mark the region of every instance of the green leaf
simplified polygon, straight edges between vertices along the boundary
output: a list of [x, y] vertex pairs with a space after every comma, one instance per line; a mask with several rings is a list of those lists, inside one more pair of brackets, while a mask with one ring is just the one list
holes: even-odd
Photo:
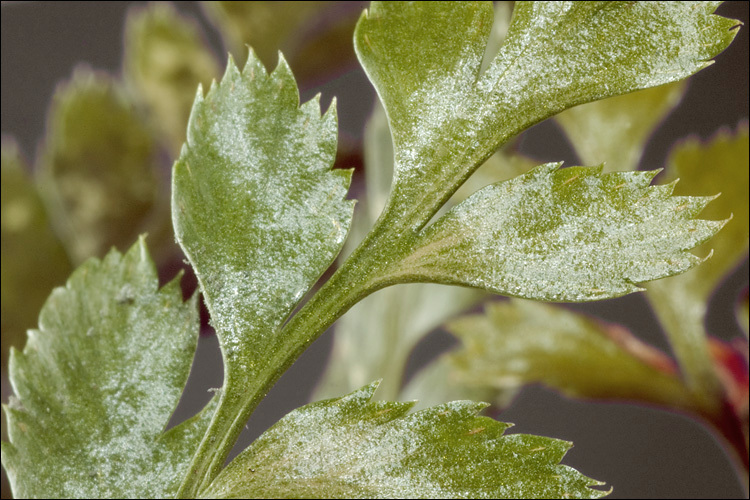
[[131, 244], [144, 227], [145, 221], [155, 205], [158, 188], [154, 143], [149, 131], [141, 121], [117, 84], [109, 77], [84, 68], [78, 68], [69, 83], [58, 88], [48, 118], [47, 131], [39, 158], [40, 188], [55, 226], [74, 262], [80, 262], [91, 256], [101, 256], [112, 246], [123, 248]]
[[[484, 296], [481, 292], [466, 288], [438, 286], [429, 284], [414, 284], [406, 286], [396, 286], [381, 290], [357, 303], [336, 323], [333, 349], [324, 374], [318, 385], [314, 399], [325, 399], [350, 392], [378, 378], [384, 379], [379, 391], [380, 399], [398, 399], [406, 362], [411, 351], [421, 338], [453, 315], [463, 312]], [[392, 147], [390, 135], [382, 107], [377, 106], [366, 126], [364, 152], [365, 158], [366, 198], [358, 203], [351, 231], [341, 256], [348, 255], [362, 239], [375, 222], [387, 199], [392, 175]]]
[[[726, 47], [735, 35], [735, 21], [711, 15], [719, 2], [685, 3], [663, 2], [517, 2], [509, 31], [497, 57], [484, 73], [479, 73], [492, 23], [492, 4], [488, 2], [417, 2], [409, 3], [373, 2], [371, 8], [361, 17], [355, 32], [355, 51], [384, 104], [393, 135], [395, 151], [395, 175], [390, 211], [410, 229], [421, 229], [445, 200], [498, 146], [536, 122], [574, 105], [682, 79], [711, 64], [708, 60]], [[420, 199], [419, 207], [414, 209], [414, 199]]]
[[39, 330], [31, 330], [24, 352], [11, 351], [9, 374], [16, 394], [5, 407], [10, 443], [2, 444], [2, 458], [16, 497], [134, 498], [139, 497], [161, 498], [173, 496], [207, 424], [211, 409], [167, 432], [163, 432], [185, 386], [197, 341], [199, 322], [195, 298], [183, 304], [178, 278], [159, 290], [157, 274], [142, 239], [123, 256], [113, 249], [104, 260], [90, 259], [71, 275], [65, 288], [56, 288], [39, 315]]
[[692, 291], [705, 302], [723, 278], [738, 265], [747, 254], [750, 229], [748, 207], [750, 200], [748, 193], [748, 175], [749, 153], [748, 126], [746, 122], [734, 133], [724, 129], [705, 143], [693, 137], [675, 146], [668, 159], [666, 173], [667, 181], [681, 179], [675, 189], [675, 194], [710, 195], [721, 194], [701, 215], [706, 218], [717, 220], [730, 218], [725, 227], [712, 240], [697, 248], [698, 252], [705, 255], [714, 250], [712, 258], [685, 276], [685, 281], [689, 280]]
[[219, 72], [218, 64], [204, 42], [200, 29], [194, 21], [181, 15], [169, 3], [153, 3], [147, 7], [131, 11], [128, 16], [125, 31], [125, 47], [123, 69], [124, 78], [133, 89], [133, 94], [143, 101], [150, 112], [154, 128], [163, 133], [172, 152], [176, 155], [185, 139], [186, 127], [195, 95], [195, 89], [199, 83], [208, 84]]
[[[327, 368], [318, 386], [315, 399], [323, 399], [349, 392], [377, 378], [382, 378], [383, 382], [378, 393], [381, 399], [398, 399], [406, 362], [416, 344], [427, 334], [449, 318], [470, 308], [486, 295], [471, 288], [438, 286], [430, 284], [410, 284], [406, 286], [395, 286], [378, 291], [355, 305], [337, 322], [334, 343]], [[358, 203], [351, 232], [341, 256], [350, 254], [372, 226], [385, 205], [390, 188], [393, 171], [393, 147], [385, 115], [381, 106], [377, 105], [366, 126], [364, 151], [366, 168], [366, 198]], [[525, 172], [533, 165], [528, 159], [508, 151], [499, 151], [485, 162], [446, 204], [446, 209], [461, 201], [478, 189], [497, 181]], [[436, 394], [430, 401], [436, 403], [464, 396], [456, 391], [448, 391], [439, 399], [440, 384], [425, 384]], [[415, 399], [423, 400], [419, 393], [413, 393]]]
[[529, 435], [502, 435], [510, 425], [476, 415], [486, 404], [458, 401], [406, 415], [413, 403], [369, 402], [378, 384], [374, 383], [344, 397], [311, 404], [293, 411], [268, 430], [224, 470], [205, 493], [205, 497], [218, 498], [236, 497], [373, 498], [478, 498], [601, 497], [607, 493], [589, 487], [602, 484], [558, 463], [572, 444], [564, 441]]
[[585, 301], [618, 296], [640, 290], [635, 284], [683, 272], [702, 260], [686, 251], [709, 238], [724, 223], [693, 219], [711, 198], [670, 196], [674, 186], [648, 186], [656, 172], [644, 172], [600, 174], [601, 168], [573, 167], [559, 170], [560, 164], [546, 164], [512, 180], [494, 184], [476, 193], [421, 233], [410, 256], [393, 273], [405, 281], [426, 281], [479, 287], [501, 294], [541, 300], [564, 301]]
[[34, 326], [40, 309], [53, 287], [64, 283], [71, 266], [67, 255], [60, 241], [51, 229], [46, 211], [35, 186], [28, 177], [28, 169], [20, 155], [17, 144], [13, 141], [2, 139], [2, 210], [1, 229], [2, 253], [0, 278], [2, 303], [2, 366], [6, 366], [9, 346], [22, 347], [26, 337], [26, 330]]
[[704, 397], [708, 411], [718, 411], [722, 392], [720, 382], [716, 377], [706, 338], [704, 320], [710, 295], [727, 274], [747, 255], [748, 243], [748, 128], [744, 124], [734, 135], [724, 130], [705, 144], [691, 138], [674, 148], [667, 162], [669, 178], [683, 177], [677, 188], [684, 192], [721, 194], [706, 210], [705, 216], [712, 218], [731, 218], [724, 229], [698, 249], [705, 255], [714, 254], [704, 264], [685, 274], [649, 284], [646, 295], [653, 307], [669, 338], [689, 386]]
[[605, 163], [605, 171], [625, 171], [636, 170], [648, 140], [657, 126], [679, 103], [685, 92], [686, 87], [683, 82], [678, 82], [589, 103], [566, 110], [555, 117], [571, 141], [583, 164], [591, 165]]
[[531, 383], [541, 383], [574, 397], [648, 402], [674, 408], [690, 409], [692, 402], [691, 394], [682, 383], [672, 360], [664, 354], [639, 340], [623, 327], [594, 320], [560, 307], [516, 299], [511, 301], [488, 304], [484, 314], [467, 316], [449, 322], [447, 329], [462, 341], [462, 348], [451, 354], [450, 359], [456, 378], [466, 385], [472, 387], [512, 388]]
[[350, 222], [354, 203], [344, 199], [351, 175], [351, 171], [331, 170], [336, 150], [336, 118], [334, 108], [321, 117], [318, 97], [300, 107], [294, 78], [283, 60], [270, 76], [253, 53], [241, 74], [231, 59], [221, 84], [213, 85], [205, 98], [199, 90], [188, 129], [188, 141], [174, 167], [173, 184], [173, 218], [178, 239], [195, 269], [227, 362], [225, 369], [231, 377], [241, 373], [254, 378], [264, 369], [274, 342], [274, 333], [305, 293], [332, 262], [343, 244]]
[[238, 61], [244, 61], [247, 45], [252, 47], [262, 62], [268, 67], [276, 65], [278, 52], [283, 52], [299, 82], [330, 77], [332, 73], [354, 62], [355, 58], [351, 42], [355, 22], [361, 8], [359, 3], [316, 1], [294, 2], [262, 1], [212, 1], [200, 3], [208, 17], [218, 29], [228, 49]]
[[214, 421], [181, 494], [195, 496], [206, 478], [218, 472], [251, 411], [289, 364], [290, 351], [300, 350], [299, 337], [278, 335], [282, 324], [308, 290], [334, 260], [342, 246], [350, 224], [354, 202], [345, 199], [352, 171], [331, 170], [336, 152], [337, 126], [334, 106], [321, 117], [319, 96], [300, 107], [296, 83], [284, 59], [270, 75], [252, 51], [242, 74], [231, 58], [221, 84], [214, 84], [205, 97], [199, 89], [188, 127], [187, 142], [173, 170], [172, 212], [176, 236], [195, 271], [221, 347], [225, 373], [222, 398]]

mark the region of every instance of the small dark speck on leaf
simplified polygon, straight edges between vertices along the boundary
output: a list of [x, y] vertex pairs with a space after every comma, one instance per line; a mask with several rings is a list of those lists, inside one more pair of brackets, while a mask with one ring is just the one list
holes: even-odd
[[121, 305], [129, 305], [135, 303], [135, 292], [130, 284], [125, 284], [120, 290], [115, 298], [116, 302]]

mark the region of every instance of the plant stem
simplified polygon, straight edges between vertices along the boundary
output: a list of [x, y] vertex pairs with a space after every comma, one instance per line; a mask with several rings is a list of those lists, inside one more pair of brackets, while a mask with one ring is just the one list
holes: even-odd
[[655, 313], [663, 327], [679, 363], [686, 385], [692, 392], [705, 413], [714, 415], [719, 412], [723, 394], [721, 383], [716, 374], [714, 365], [709, 352], [708, 341], [703, 324], [706, 310], [705, 298], [695, 296], [691, 291], [690, 283], [685, 283], [685, 274], [649, 283], [646, 292]]
[[391, 223], [385, 214], [359, 246], [336, 272], [290, 320], [278, 332], [276, 342], [268, 354], [267, 370], [247, 376], [226, 374], [219, 403], [208, 428], [177, 494], [177, 498], [193, 498], [204, 492], [222, 469], [225, 461], [245, 424], [262, 399], [285, 371], [293, 364], [309, 345], [323, 333], [341, 316], [356, 303], [369, 294], [392, 283], [387, 276], [388, 263], [399, 260], [400, 249], [407, 233], [398, 233], [400, 237], [392, 237], [399, 227]]

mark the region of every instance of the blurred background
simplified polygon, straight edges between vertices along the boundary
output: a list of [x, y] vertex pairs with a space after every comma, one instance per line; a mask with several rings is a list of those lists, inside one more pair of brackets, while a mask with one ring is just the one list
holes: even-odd
[[[497, 418], [517, 424], [511, 431], [558, 437], [576, 443], [563, 462], [614, 487], [612, 498], [650, 497], [655, 498], [741, 498], [744, 494], [731, 465], [712, 435], [694, 421], [681, 415], [642, 406], [573, 401], [538, 385], [525, 388]], [[2, 2], [2, 86], [0, 111], [2, 135], [15, 137], [22, 157], [31, 165], [45, 133], [48, 106], [60, 81], [68, 80], [80, 64], [116, 75], [122, 74], [124, 30], [128, 13], [144, 6], [146, 2]], [[327, 30], [336, 34], [337, 39], [351, 40], [351, 32], [365, 2], [335, 2], [311, 23], [303, 24], [290, 13], [286, 39], [279, 28], [279, 43], [300, 83], [302, 102], [321, 92], [323, 109], [336, 95], [340, 130], [337, 166], [356, 169], [351, 197], [357, 198], [364, 178], [362, 148], [363, 130], [377, 97], [357, 63], [350, 43], [321, 40], [320, 33]], [[734, 129], [748, 117], [748, 37], [745, 25], [730, 47], [716, 58], [716, 63], [692, 77], [681, 105], [669, 115], [651, 139], [639, 167], [643, 169], [661, 168], [675, 140], [693, 135], [707, 140], [720, 128]], [[326, 364], [332, 341], [330, 332], [323, 335], [280, 380], [252, 417], [235, 450], [234, 455], [283, 415], [307, 402]], [[640, 294], [589, 304], [567, 306], [613, 322], [624, 324], [645, 341], [669, 353], [669, 346], [653, 314]], [[221, 385], [221, 360], [215, 338], [207, 326], [200, 339], [195, 365], [174, 421], [180, 421], [198, 411], [211, 395], [207, 390]], [[727, 340], [742, 334], [734, 320], [735, 299], [748, 282], [748, 264], [746, 259], [712, 299], [706, 326], [712, 335]], [[557, 124], [549, 120], [529, 129], [521, 139], [520, 150], [540, 162], [563, 161], [568, 165], [581, 163]], [[222, 69], [227, 49], [205, 10], [195, 2], [175, 2], [176, 10], [193, 19]], [[407, 378], [433, 357], [456, 343], [447, 333], [436, 331], [418, 344], [408, 363]], [[166, 251], [159, 262], [161, 280], [170, 280], [181, 266], [182, 257]], [[748, 23], [748, 2], [726, 2], [716, 13]], [[160, 176], [168, 177], [174, 150], [164, 146], [159, 152]], [[5, 404], [10, 393], [3, 353], [2, 399]], [[255, 48], [259, 55], [273, 59], [276, 47]], [[186, 294], [195, 284], [194, 278], [185, 276]], [[10, 496], [3, 470], [3, 498]], [[170, 239], [151, 229], [149, 237]], [[327, 59], [314, 59], [321, 50], [327, 51]], [[4, 333], [3, 352], [9, 347]], [[135, 239], [118, 248], [124, 251]], [[297, 12], [302, 8], [291, 6], [289, 12]]]

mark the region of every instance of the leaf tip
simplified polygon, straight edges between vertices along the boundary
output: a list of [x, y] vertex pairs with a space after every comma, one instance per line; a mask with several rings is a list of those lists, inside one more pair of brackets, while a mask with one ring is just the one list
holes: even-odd
[[703, 263], [712, 258], [714, 253], [714, 249], [712, 248], [706, 256], [701, 259], [699, 263]]
[[281, 50], [277, 50], [277, 63], [276, 67], [273, 71], [274, 74], [279, 71], [281, 71], [283, 75], [293, 78], [291, 69], [288, 62], [285, 57]]
[[[327, 109], [324, 114], [326, 116], [330, 113], [332, 113], [337, 119], [337, 100], [336, 96], [333, 96], [329, 105]], [[319, 98], [320, 94], [318, 94]]]
[[[239, 77], [240, 73], [233, 56], [231, 53], [228, 53], [227, 66], [224, 74], [221, 81], [229, 80]], [[251, 59], [249, 56], [246, 65], [250, 63]], [[213, 82], [211, 88], [215, 88]]]
[[644, 175], [648, 177], [652, 180], [665, 169], [661, 167], [655, 169], [646, 171]]
[[[194, 106], [202, 102], [204, 98], [204, 95], [203, 84], [199, 82], [197, 87], [195, 100], [194, 101]], [[211, 87], [212, 89], [215, 85], [215, 79], [213, 79], [211, 85], [210, 89]]]
[[381, 384], [384, 378], [380, 378], [375, 380], [369, 384], [360, 389], [360, 391], [365, 392], [369, 392], [371, 395], [374, 394]]
[[147, 233], [143, 233], [138, 236], [138, 240], [135, 246], [138, 250], [139, 256], [141, 261], [145, 261], [149, 260], [149, 256], [146, 241]]

